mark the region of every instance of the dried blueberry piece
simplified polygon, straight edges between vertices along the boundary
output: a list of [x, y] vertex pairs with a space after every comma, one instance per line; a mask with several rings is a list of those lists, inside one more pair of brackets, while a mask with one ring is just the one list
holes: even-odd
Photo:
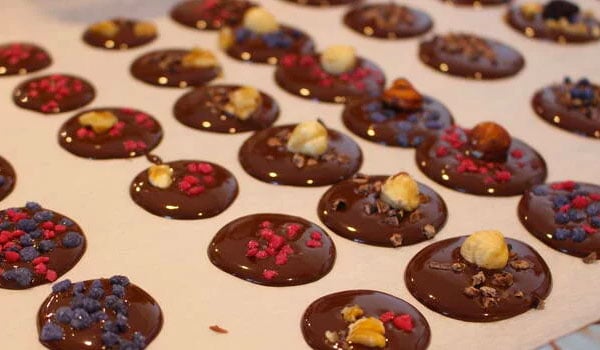
[[49, 240], [42, 240], [38, 245], [38, 250], [42, 253], [46, 253], [51, 251], [55, 248], [55, 244], [53, 241]]
[[98, 311], [94, 313], [90, 316], [94, 319], [95, 322], [99, 322], [108, 320], [108, 316], [105, 312], [101, 311]]
[[577, 85], [581, 86], [585, 86], [586, 87], [591, 86], [591, 82], [587, 78], [584, 78], [580, 79], [577, 83]]
[[554, 234], [554, 238], [558, 240], [565, 240], [571, 237], [572, 235], [572, 234], [571, 230], [562, 228], [557, 228], [559, 229], [556, 229]]
[[51, 211], [45, 210], [37, 212], [33, 215], [33, 219], [38, 222], [42, 222], [47, 221], [52, 219], [54, 215]]
[[561, 18], [565, 18], [570, 19], [579, 13], [579, 7], [575, 4], [568, 1], [562, 0], [552, 0], [545, 5], [543, 9], [542, 15], [543, 19], [553, 19], [557, 20]]
[[404, 131], [408, 131], [412, 130], [413, 127], [411, 123], [407, 121], [399, 121], [401, 122], [397, 122], [396, 125], [398, 129]]
[[85, 290], [85, 286], [83, 282], [78, 282], [74, 284], [73, 285], [73, 292], [76, 294], [82, 294]]
[[115, 295], [120, 298], [123, 298], [125, 294], [125, 289], [123, 286], [119, 285], [113, 285], [112, 288], [112, 294]]
[[118, 313], [121, 313], [125, 315], [127, 314], [128, 310], [127, 306], [124, 301], [118, 298], [117, 296], [113, 295], [108, 295], [104, 300], [105, 304], [107, 308], [113, 310]]
[[407, 117], [407, 121], [408, 121], [414, 124], [415, 122], [416, 124], [419, 120], [419, 118], [416, 114], [412, 114]]
[[424, 137], [422, 136], [416, 136], [412, 139], [411, 144], [411, 146], [415, 146], [414, 147], [418, 146], [424, 141]]
[[63, 225], [64, 226], [70, 226], [74, 224], [74, 222], [67, 218], [64, 218], [60, 220], [59, 224]]
[[70, 303], [71, 308], [75, 309], [76, 308], [83, 308], [84, 300], [85, 296], [82, 294], [75, 294], [71, 300]]
[[83, 238], [79, 233], [72, 231], [68, 232], [67, 232], [63, 238], [62, 242], [63, 246], [69, 248], [73, 248], [77, 247], [81, 245], [83, 241]]
[[6, 251], [18, 252], [20, 251], [20, 247], [16, 245], [14, 245], [4, 249]]
[[589, 204], [587, 208], [586, 209], [586, 213], [590, 216], [595, 216], [599, 214], [600, 214], [600, 202], [596, 202]]
[[43, 232], [41, 229], [37, 229], [30, 232], [29, 231], [29, 236], [34, 239], [38, 239], [42, 236]]
[[35, 220], [31, 219], [22, 219], [17, 222], [16, 226], [17, 228], [26, 232], [30, 232], [36, 229], [37, 227], [37, 223]]
[[34, 243], [34, 241], [30, 234], [23, 234], [19, 239], [19, 243], [20, 245], [25, 247], [32, 246]]
[[17, 282], [20, 286], [25, 287], [29, 286], [32, 281], [32, 273], [29, 269], [22, 267], [14, 269], [5, 271], [1, 276], [6, 280], [12, 280]]
[[103, 284], [101, 280], [93, 280], [90, 285], [90, 289], [97, 288], [103, 288]]
[[58, 293], [67, 291], [71, 286], [72, 284], [70, 280], [68, 279], [66, 279], [56, 283], [52, 286], [52, 289], [53, 293]]
[[587, 236], [587, 234], [583, 228], [576, 228], [572, 230], [573, 234], [572, 235], [572, 240], [575, 242], [581, 242], [585, 240]]
[[129, 284], [129, 280], [126, 276], [116, 275], [111, 277], [110, 276], [109, 282], [110, 280], [110, 284], [117, 284], [125, 287], [126, 286]]
[[8, 229], [11, 225], [11, 223], [7, 221], [5, 222], [1, 222], [0, 225], [0, 229], [3, 230]]
[[35, 247], [31, 246], [30, 246], [22, 248], [19, 253], [23, 261], [27, 261], [27, 262], [31, 261], [39, 256], [39, 254]]
[[374, 112], [379, 111], [382, 107], [381, 103], [376, 101], [375, 102], [371, 102], [363, 106], [363, 110], [367, 112]]
[[570, 201], [568, 197], [564, 195], [558, 195], [553, 199], [553, 203], [555, 208], [559, 208], [570, 203]]
[[64, 324], [68, 324], [70, 323], [74, 313], [72, 309], [71, 308], [66, 306], [62, 306], [57, 309], [55, 313], [55, 317], [57, 321]]
[[590, 222], [592, 227], [596, 228], [600, 228], [600, 217], [593, 217]]
[[84, 297], [83, 300], [82, 305], [83, 309], [90, 313], [90, 314], [100, 310], [102, 306], [99, 301], [89, 297]]
[[40, 340], [43, 341], [52, 341], [61, 340], [63, 337], [63, 331], [61, 327], [55, 323], [49, 322], [43, 326], [40, 335]]
[[137, 345], [132, 342], [125, 340], [121, 340], [120, 344], [119, 345], [119, 350], [138, 350], [140, 349]]
[[583, 221], [587, 216], [585, 212], [581, 210], [578, 210], [573, 209], [569, 210], [569, 217], [571, 221], [578, 222]]
[[235, 30], [235, 41], [238, 43], [244, 41], [249, 38], [252, 34], [248, 29], [243, 28], [239, 28]]
[[78, 308], [73, 311], [73, 315], [70, 324], [72, 328], [79, 330], [88, 328], [92, 325], [93, 321], [91, 317], [88, 313], [88, 312], [81, 308]]
[[128, 318], [122, 314], [117, 314], [116, 319], [114, 322], [115, 325], [118, 333], [126, 333], [129, 328], [128, 322]]
[[565, 224], [569, 222], [570, 220], [569, 215], [565, 212], [557, 212], [555, 215], [555, 223], [560, 224]]
[[104, 294], [104, 289], [102, 288], [91, 288], [88, 293], [88, 296], [91, 298], [96, 299], [100, 299]]
[[135, 331], [132, 338], [133, 343], [137, 345], [138, 347], [143, 348], [146, 346], [146, 337], [139, 332]]
[[112, 321], [106, 321], [103, 326], [103, 330], [106, 332], [116, 333], [117, 331], [117, 329], [115, 323]]
[[426, 120], [425, 125], [428, 129], [438, 130], [444, 127], [441, 121], [427, 121]]
[[378, 111], [368, 114], [371, 121], [378, 123], [384, 122], [387, 118], [388, 117], [384, 114]]
[[397, 135], [396, 140], [399, 145], [403, 147], [408, 147], [410, 144], [410, 142], [407, 135], [402, 133]]
[[102, 341], [103, 344], [107, 347], [112, 347], [118, 344], [120, 340], [120, 338], [117, 334], [108, 331], [103, 333], [101, 337]]
[[42, 206], [38, 203], [36, 202], [31, 201], [27, 202], [25, 206], [28, 210], [33, 211], [38, 211], [42, 209]]

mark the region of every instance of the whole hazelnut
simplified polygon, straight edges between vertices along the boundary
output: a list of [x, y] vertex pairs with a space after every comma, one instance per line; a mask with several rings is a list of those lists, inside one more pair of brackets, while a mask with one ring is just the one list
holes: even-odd
[[422, 95], [416, 90], [408, 80], [404, 79], [396, 79], [392, 84], [392, 86], [385, 90], [382, 95], [382, 101], [391, 107], [406, 110], [416, 110], [421, 108], [423, 103]]
[[511, 136], [503, 127], [496, 123], [492, 122], [483, 122], [478, 124], [471, 130], [469, 140], [472, 156], [487, 161], [494, 161], [498, 162], [506, 160], [507, 154], [511, 144]]

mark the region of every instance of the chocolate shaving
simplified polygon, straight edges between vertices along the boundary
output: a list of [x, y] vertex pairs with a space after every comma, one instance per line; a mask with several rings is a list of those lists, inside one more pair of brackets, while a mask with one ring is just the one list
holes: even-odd
[[423, 227], [423, 233], [426, 238], [429, 239], [433, 238], [436, 234], [436, 231], [434, 226], [430, 224], [428, 224]]
[[529, 262], [530, 261], [519, 259], [521, 260], [514, 260], [509, 263], [512, 268], [518, 271], [521, 270], [525, 270], [529, 269], [533, 267], [533, 263]]
[[392, 234], [389, 239], [393, 246], [396, 247], [401, 246], [403, 241], [402, 234], [398, 233], [394, 233], [396, 234]]
[[596, 252], [591, 252], [591, 253], [582, 259], [582, 261], [586, 264], [591, 264], [596, 262], [598, 257]]
[[333, 211], [342, 211], [346, 209], [347, 208], [347, 204], [345, 200], [341, 199], [338, 199], [334, 200], [331, 207]]
[[209, 327], [209, 329], [217, 333], [223, 334], [227, 334], [228, 332], [229, 331], [217, 325], [213, 325]]
[[491, 284], [498, 287], [505, 288], [509, 287], [514, 284], [514, 279], [512, 274], [507, 272], [503, 272], [501, 273], [495, 273], [492, 277]]
[[472, 276], [472, 280], [471, 285], [474, 286], [478, 286], [483, 284], [486, 280], [485, 273], [484, 275], [483, 271], [479, 271], [478, 273]]

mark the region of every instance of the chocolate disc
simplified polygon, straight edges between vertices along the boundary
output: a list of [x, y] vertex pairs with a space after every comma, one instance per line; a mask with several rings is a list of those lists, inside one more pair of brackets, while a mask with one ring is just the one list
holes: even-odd
[[455, 123], [449, 110], [438, 101], [430, 97], [423, 96], [423, 106], [419, 109], [410, 111], [389, 107], [379, 98], [365, 98], [350, 102], [346, 105], [342, 115], [343, 124], [354, 134], [364, 139], [389, 146], [408, 147], [416, 147], [429, 137], [438, 134], [441, 129], [445, 129]]
[[172, 183], [166, 188], [159, 188], [150, 183], [148, 170], [144, 170], [135, 177], [130, 188], [130, 194], [133, 201], [145, 210], [155, 215], [167, 218], [188, 220], [209, 218], [218, 215], [230, 206], [237, 196], [238, 192], [238, 185], [234, 176], [226, 169], [216, 164], [197, 160], [182, 160], [165, 163], [172, 169]]
[[448, 3], [449, 3], [453, 5], [468, 6], [472, 6], [479, 7], [477, 6], [499, 5], [500, 5], [508, 3], [512, 0], [441, 0]]
[[[467, 237], [463, 236], [436, 242], [426, 247], [413, 257], [406, 268], [405, 279], [407, 288], [416, 299], [432, 310], [449, 317], [471, 322], [489, 322], [510, 318], [542, 305], [545, 298], [549, 295], [551, 288], [551, 274], [549, 268], [539, 254], [526, 244], [514, 239], [505, 238], [510, 250], [511, 257], [505, 269], [491, 270], [483, 269], [464, 260], [460, 254], [460, 247]], [[474, 276], [480, 272], [485, 276], [484, 281], [473, 286]]]
[[543, 183], [547, 175], [545, 160], [532, 148], [516, 138], [512, 138], [506, 161], [496, 162], [486, 161], [467, 154], [469, 150], [466, 143], [467, 136], [467, 130], [455, 126], [445, 130], [439, 139], [430, 139], [426, 141], [416, 150], [416, 162], [421, 171], [431, 179], [444, 186], [460, 192], [478, 195], [495, 196], [510, 196], [519, 195], [532, 186]]
[[240, 23], [246, 10], [256, 5], [246, 0], [190, 0], [188, 1], [183, 1], [178, 4], [172, 9], [170, 14], [172, 19], [183, 25], [197, 29], [204, 30], [217, 30], [225, 26], [236, 25]]
[[72, 75], [56, 74], [52, 74], [27, 80], [18, 85], [13, 92], [13, 100], [19, 107], [45, 114], [53, 114], [66, 112], [80, 108], [90, 103], [95, 97], [95, 89], [90, 83], [83, 79]]
[[86, 240], [80, 227], [66, 216], [43, 208], [38, 204], [33, 202], [28, 202], [26, 206], [21, 208], [14, 208], [0, 211], [0, 242], [4, 245], [0, 250], [0, 288], [13, 289], [24, 289], [55, 281], [59, 277], [74, 267], [86, 250]]
[[236, 219], [220, 229], [211, 242], [208, 249], [208, 254], [211, 261], [218, 268], [232, 275], [253, 283], [270, 286], [290, 286], [310, 283], [320, 279], [332, 269], [336, 256], [336, 252], [334, 244], [330, 237], [319, 226], [299, 217], [280, 214], [255, 214]]
[[162, 312], [158, 304], [150, 295], [123, 276], [114, 276], [109, 279], [99, 279], [73, 283], [68, 280], [61, 281], [53, 286], [53, 292], [45, 300], [38, 311], [37, 324], [40, 342], [48, 349], [57, 350], [76, 350], [85, 349], [94, 350], [117, 349], [143, 349], [156, 337], [162, 328], [163, 320]]
[[164, 50], [158, 50], [147, 53], [136, 59], [131, 66], [130, 70], [132, 75], [139, 80], [152, 85], [164, 87], [177, 87], [184, 88], [190, 86], [200, 86], [208, 83], [221, 75], [221, 67], [217, 65], [205, 67], [200, 67], [184, 66], [182, 62], [183, 58], [193, 51], [181, 49], [166, 49]]
[[242, 87], [238, 85], [211, 85], [193, 90], [187, 93], [178, 99], [173, 110], [176, 119], [183, 124], [195, 129], [220, 133], [228, 133], [232, 134], [250, 131], [262, 130], [272, 125], [278, 118], [280, 111], [278, 104], [272, 97], [263, 92], [260, 92], [261, 102], [251, 114], [244, 120], [238, 118], [235, 114], [230, 112], [228, 108], [230, 103], [230, 93]]
[[123, 50], [138, 47], [149, 43], [153, 41], [157, 38], [157, 34], [156, 27], [151, 22], [143, 22], [131, 19], [119, 18], [116, 18], [105, 21], [96, 23], [92, 25], [83, 33], [83, 41], [92, 46], [106, 49]]
[[519, 218], [528, 231], [540, 240], [552, 248], [570, 255], [581, 257], [589, 257], [593, 262], [600, 254], [600, 215], [600, 186], [570, 181], [552, 183], [547, 185], [539, 185], [526, 192], [522, 197], [518, 207]]
[[[163, 133], [159, 122], [144, 112], [128, 108], [96, 108], [81, 112], [64, 123], [59, 132], [59, 145], [71, 153], [80, 157], [95, 159], [107, 159], [136, 157], [148, 153], [160, 143]], [[110, 113], [117, 118], [113, 126], [99, 133], [95, 131], [91, 126], [82, 124], [79, 119], [83, 115], [94, 112], [103, 113]]]
[[343, 237], [362, 243], [380, 246], [395, 247], [415, 244], [431, 238], [444, 227], [447, 217], [447, 209], [444, 201], [434, 190], [423, 184], [419, 183], [419, 187], [421, 203], [417, 209], [411, 212], [405, 212], [392, 208], [379, 198], [381, 185], [389, 176], [358, 176], [333, 185], [321, 198], [318, 207], [318, 214], [321, 221], [334, 232]]
[[322, 7], [336, 6], [345, 5], [357, 2], [360, 0], [286, 0], [286, 1], [295, 3], [301, 5], [309, 6]]
[[350, 99], [359, 97], [376, 96], [381, 94], [385, 81], [384, 73], [377, 65], [363, 58], [358, 58], [355, 68], [348, 72], [337, 75], [330, 74], [324, 71], [319, 62], [319, 55], [287, 55], [282, 57], [275, 73], [275, 80], [280, 87], [293, 94], [301, 97], [325, 102], [346, 103]]
[[436, 35], [432, 39], [421, 42], [419, 50], [419, 56], [422, 62], [438, 71], [452, 75], [479, 80], [496, 79], [512, 76], [518, 73], [525, 66], [525, 61], [522, 55], [514, 49], [498, 41], [468, 34], [448, 34], [446, 35]]
[[378, 3], [356, 6], [344, 15], [344, 23], [351, 29], [366, 36], [387, 39], [407, 38], [417, 36], [427, 32], [432, 28], [433, 22], [430, 16], [425, 12], [405, 6], [390, 2], [391, 3]]
[[[345, 339], [350, 322], [345, 321], [342, 314], [342, 310], [347, 307], [358, 306], [364, 311], [363, 317], [383, 318], [386, 322], [384, 323], [386, 344], [382, 349], [395, 350], [426, 350], [430, 343], [431, 333], [428, 323], [422, 314], [415, 308], [405, 301], [389, 294], [370, 290], [350, 290], [327, 295], [316, 300], [306, 309], [301, 321], [302, 332], [305, 340], [312, 349], [318, 350], [345, 349], [364, 350], [380, 348], [348, 343]], [[405, 317], [411, 320], [412, 328], [408, 330], [401, 329], [394, 325], [393, 319], [398, 316]], [[326, 331], [338, 335], [338, 341], [332, 343], [326, 336]]]
[[327, 129], [329, 142], [327, 152], [316, 158], [295, 154], [287, 150], [286, 145], [290, 135], [296, 125], [284, 125], [259, 131], [246, 140], [239, 151], [239, 161], [246, 172], [250, 175], [261, 181], [268, 183], [295, 186], [323, 186], [332, 184], [348, 178], [357, 172], [362, 164], [362, 153], [358, 145], [349, 137], [331, 129]]
[[587, 79], [583, 79], [576, 83], [571, 82], [569, 78], [562, 83], [548, 86], [536, 92], [532, 100], [532, 104], [533, 108], [540, 117], [546, 121], [560, 128], [582, 135], [593, 137], [600, 139], [600, 86], [588, 82]]
[[5, 158], [0, 157], [0, 201], [5, 198], [13, 191], [16, 181], [16, 174], [13, 168], [9, 162]]
[[10, 43], [0, 44], [0, 77], [5, 76], [21, 74], [25, 74], [41, 70], [51, 65], [52, 60], [48, 52], [44, 49], [34, 44], [17, 42], [12, 42]]
[[[225, 50], [228, 56], [238, 60], [260, 63], [276, 64], [282, 56], [293, 53], [302, 54], [312, 54], [314, 51], [314, 42], [307, 34], [295, 28], [283, 25], [280, 25], [279, 30], [273, 33], [259, 34], [251, 31], [243, 26], [239, 26], [231, 29], [226, 29], [231, 37], [232, 43]], [[225, 35], [222, 31], [221, 36]]]

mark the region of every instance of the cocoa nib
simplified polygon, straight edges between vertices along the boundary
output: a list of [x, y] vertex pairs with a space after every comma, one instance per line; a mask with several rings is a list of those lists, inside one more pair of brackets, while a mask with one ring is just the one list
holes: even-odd
[[510, 266], [516, 270], [525, 270], [529, 269], [533, 267], [533, 264], [530, 262], [526, 260], [518, 259], [520, 260], [514, 260], [509, 262]]
[[488, 308], [493, 304], [495, 305], [498, 302], [496, 298], [492, 297], [482, 297], [482, 300], [481, 298], [483, 308], [487, 309]]
[[589, 264], [595, 263], [597, 261], [598, 257], [596, 252], [591, 252], [591, 253], [582, 259], [584, 263]]
[[334, 211], [342, 211], [346, 209], [347, 208], [347, 204], [345, 200], [341, 199], [337, 199], [333, 201], [331, 208]]
[[430, 224], [428, 224], [423, 227], [423, 233], [427, 239], [431, 239], [432, 238], [436, 235], [436, 231], [434, 226]]
[[478, 286], [483, 284], [486, 280], [486, 278], [483, 272], [481, 271], [476, 274], [472, 276], [472, 286]]
[[401, 234], [399, 233], [394, 233], [396, 234], [392, 234], [389, 239], [393, 246], [396, 247], [401, 246], [402, 244], [403, 239]]
[[492, 287], [484, 286], [483, 286], [479, 288], [479, 289], [483, 296], [486, 297], [496, 298], [498, 295], [498, 293], [496, 289]]
[[492, 277], [491, 284], [499, 287], [506, 288], [511, 286], [514, 282], [513, 276], [511, 273], [505, 272], [501, 272], [503, 273], [495, 273]]

